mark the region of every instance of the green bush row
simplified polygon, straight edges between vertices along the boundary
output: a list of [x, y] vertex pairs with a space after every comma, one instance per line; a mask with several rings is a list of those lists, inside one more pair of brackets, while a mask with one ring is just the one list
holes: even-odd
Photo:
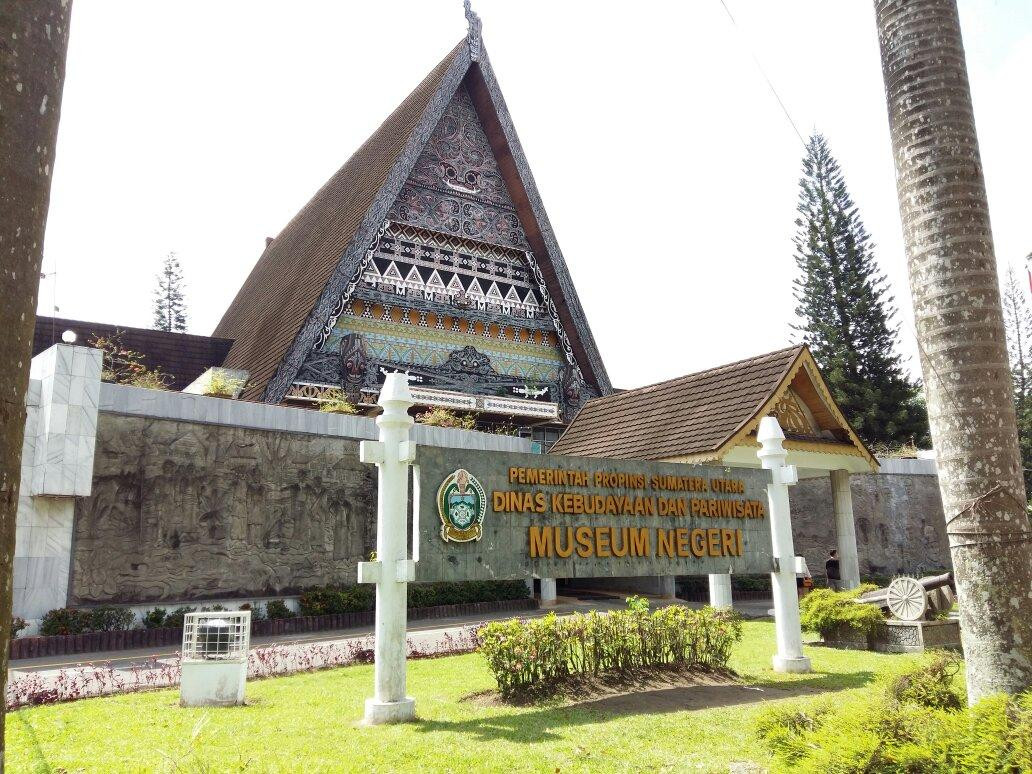
[[633, 597], [628, 600], [628, 610], [606, 613], [592, 612], [561, 617], [551, 614], [535, 619], [492, 622], [481, 628], [479, 651], [484, 657], [503, 695], [566, 681], [573, 677], [668, 665], [711, 668], [726, 667], [733, 645], [741, 639], [741, 621], [735, 613], [707, 608], [695, 610], [673, 605], [650, 613], [647, 601]]
[[958, 685], [959, 660], [956, 656], [939, 653], [926, 657], [918, 666], [882, 681], [873, 697], [867, 692], [850, 700], [829, 700], [813, 705], [781, 705], [760, 715], [756, 729], [780, 765], [794, 772], [919, 772], [930, 774], [953, 772], [1032, 772], [1032, 692], [1010, 697], [1002, 695], [986, 698], [969, 708]]
[[[509, 581], [481, 581], [426, 583], [408, 584], [408, 607], [416, 608], [455, 604], [523, 599], [529, 597], [529, 590], [523, 580]], [[301, 615], [310, 616], [374, 610], [376, 588], [368, 584], [354, 586], [325, 587], [306, 590], [300, 597]]]
[[128, 630], [133, 627], [136, 618], [130, 609], [111, 606], [102, 606], [94, 608], [81, 609], [75, 608], [60, 608], [49, 611], [42, 617], [39, 628], [40, 634], [45, 636], [79, 634], [92, 632]]
[[[524, 580], [513, 581], [498, 581], [410, 584], [408, 588], [408, 607], [420, 607], [477, 602], [523, 599], [530, 595]], [[41, 620], [40, 635], [76, 634], [99, 631], [126, 630], [134, 628], [135, 616], [129, 608], [102, 606], [94, 608], [62, 608], [49, 611]], [[375, 587], [371, 585], [342, 587], [323, 587], [306, 590], [300, 598], [301, 615], [309, 616], [373, 610], [375, 603]], [[155, 607], [143, 614], [141, 620], [143, 628], [182, 628], [185, 614], [199, 610], [205, 612], [227, 610], [224, 606], [217, 604], [201, 608], [181, 606], [171, 610], [161, 607]], [[252, 620], [290, 618], [297, 615], [281, 600], [270, 600], [265, 606], [245, 604], [238, 609], [252, 611]]]

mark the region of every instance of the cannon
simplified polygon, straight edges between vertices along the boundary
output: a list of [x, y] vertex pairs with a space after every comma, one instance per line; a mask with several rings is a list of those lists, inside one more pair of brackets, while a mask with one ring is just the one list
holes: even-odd
[[901, 576], [894, 579], [888, 587], [871, 591], [857, 597], [856, 602], [877, 605], [896, 619], [902, 621], [932, 620], [938, 613], [950, 609], [955, 601], [955, 587], [952, 574], [946, 573], [941, 575], [924, 577], [919, 579], [908, 576]]

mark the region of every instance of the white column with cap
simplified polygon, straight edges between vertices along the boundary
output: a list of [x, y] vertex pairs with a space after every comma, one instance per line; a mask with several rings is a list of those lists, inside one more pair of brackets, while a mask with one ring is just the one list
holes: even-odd
[[409, 431], [414, 423], [407, 411], [414, 403], [405, 373], [387, 374], [378, 401], [384, 412], [376, 419], [379, 430], [379, 441], [361, 441], [360, 456], [361, 462], [376, 464], [379, 472], [376, 560], [358, 563], [358, 582], [376, 584], [374, 667], [374, 696], [365, 702], [364, 722], [369, 725], [409, 721], [415, 718], [414, 700], [406, 695], [407, 611], [407, 583], [415, 580], [415, 561], [408, 558], [407, 519], [409, 468], [415, 457], [415, 443], [409, 440]]
[[711, 607], [718, 609], [730, 609], [733, 607], [731, 575], [726, 573], [718, 574], [708, 574], [709, 592], [709, 603]]
[[767, 485], [774, 566], [772, 576], [777, 651], [773, 658], [773, 669], [778, 672], [811, 672], [810, 660], [803, 655], [798, 593], [796, 582], [796, 558], [794, 554], [788, 487], [798, 482], [798, 473], [794, 465], [785, 465], [787, 453], [783, 447], [784, 434], [776, 418], [769, 415], [761, 420], [757, 434], [761, 447], [758, 454], [762, 467], [771, 471], [772, 481]]

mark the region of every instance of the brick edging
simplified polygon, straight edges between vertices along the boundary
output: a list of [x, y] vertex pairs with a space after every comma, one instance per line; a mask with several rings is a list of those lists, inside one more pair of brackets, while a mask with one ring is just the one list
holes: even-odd
[[[9, 655], [10, 660], [156, 647], [178, 647], [182, 640], [182, 628], [153, 628], [66, 635], [28, 637], [10, 640]], [[373, 625], [374, 611], [356, 611], [346, 613], [317, 616], [298, 616], [291, 618], [256, 621], [252, 623], [252, 637], [296, 634]], [[408, 609], [408, 620], [435, 619], [503, 612], [517, 612], [538, 609], [537, 600], [525, 599], [456, 604]]]

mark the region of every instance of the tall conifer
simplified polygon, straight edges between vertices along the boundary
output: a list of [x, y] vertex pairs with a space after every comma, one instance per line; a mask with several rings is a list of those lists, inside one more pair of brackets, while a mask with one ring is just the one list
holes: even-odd
[[1012, 266], [1008, 266], [1002, 299], [1003, 313], [1013, 385], [1019, 445], [1024, 471], [1024, 477], [1027, 491], [1032, 491], [1032, 311], [1027, 302], [1023, 285], [1018, 279]]
[[156, 329], [166, 331], [185, 332], [187, 324], [186, 304], [182, 290], [183, 280], [181, 268], [174, 252], [164, 258], [162, 269], [157, 276], [157, 286], [154, 291], [154, 311], [153, 324]]
[[928, 428], [926, 414], [917, 399], [918, 388], [904, 372], [901, 358], [896, 352], [898, 326], [891, 323], [895, 312], [885, 276], [878, 269], [868, 233], [848, 192], [842, 173], [823, 136], [815, 133], [807, 143], [799, 194], [795, 258], [801, 274], [793, 283], [800, 324], [794, 326], [810, 348], [823, 373], [836, 400], [857, 432], [869, 443], [892, 445], [927, 442]]

